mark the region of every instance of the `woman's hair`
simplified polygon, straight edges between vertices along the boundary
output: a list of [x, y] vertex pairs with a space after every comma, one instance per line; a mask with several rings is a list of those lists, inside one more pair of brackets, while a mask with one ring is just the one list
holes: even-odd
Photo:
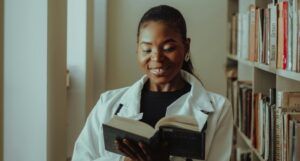
[[[161, 5], [152, 8], [147, 11], [143, 16], [140, 21], [138, 27], [137, 38], [140, 34], [140, 30], [142, 26], [145, 22], [154, 21], [160, 21], [171, 27], [169, 28], [175, 29], [181, 36], [183, 41], [187, 40], [187, 34], [186, 23], [184, 18], [182, 14], [176, 9], [172, 7], [165, 5]], [[193, 70], [193, 66], [190, 58], [188, 61], [184, 61], [182, 67], [182, 69], [188, 72], [193, 75], [194, 75]], [[189, 48], [188, 51], [189, 53]]]

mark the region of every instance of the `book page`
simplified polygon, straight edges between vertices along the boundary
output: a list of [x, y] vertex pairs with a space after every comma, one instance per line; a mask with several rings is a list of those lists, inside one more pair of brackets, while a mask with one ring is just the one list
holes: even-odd
[[107, 124], [108, 125], [125, 131], [149, 138], [154, 135], [155, 131], [154, 128], [149, 125], [145, 123], [140, 121], [127, 118], [118, 116], [114, 116]]
[[173, 126], [178, 127], [184, 129], [195, 131], [199, 131], [198, 126], [198, 124], [195, 118], [191, 116], [187, 116], [175, 115], [173, 116], [167, 116], [159, 120], [155, 126], [155, 129], [159, 129], [160, 126]]

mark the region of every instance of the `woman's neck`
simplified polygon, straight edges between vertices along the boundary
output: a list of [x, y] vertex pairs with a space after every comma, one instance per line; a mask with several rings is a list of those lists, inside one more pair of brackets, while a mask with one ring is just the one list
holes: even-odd
[[178, 74], [174, 79], [167, 83], [162, 84], [158, 84], [153, 82], [152, 83], [150, 79], [147, 86], [150, 91], [159, 92], [170, 92], [178, 90], [183, 88], [185, 84], [185, 82], [183, 78], [182, 78], [180, 74]]

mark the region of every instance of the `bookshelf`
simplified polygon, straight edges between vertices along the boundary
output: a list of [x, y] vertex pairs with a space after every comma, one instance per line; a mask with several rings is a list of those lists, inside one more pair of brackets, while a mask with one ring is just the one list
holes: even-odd
[[263, 161], [267, 161], [260, 156], [258, 151], [253, 147], [250, 139], [246, 136], [245, 135], [239, 128], [240, 127], [235, 126], [233, 127], [237, 128], [237, 132], [240, 137], [248, 147], [250, 150], [250, 152], [253, 152], [256, 158], [257, 156], [258, 160]]
[[[249, 107], [250, 107], [251, 112], [255, 111], [256, 102], [255, 98], [259, 94], [267, 96], [271, 88], [275, 88], [278, 91], [299, 92], [300, 90], [300, 61], [300, 38], [299, 40], [300, 34], [300, 0], [280, 0], [276, 1], [272, 0], [228, 0], [228, 32], [230, 36], [227, 63], [232, 64], [236, 64], [235, 68], [236, 72], [229, 72], [232, 73], [238, 73], [235, 75], [227, 74], [228, 81], [227, 85], [227, 89], [232, 88], [229, 93], [235, 91], [237, 92], [230, 95], [230, 101], [232, 102], [234, 110], [233, 111], [235, 119], [234, 132], [234, 143], [232, 157], [231, 161], [247, 161], [250, 159], [240, 158], [236, 155], [242, 153], [234, 151], [237, 149], [250, 154], [251, 161], [259, 161], [276, 160], [271, 158], [271, 150], [275, 151], [276, 147], [275, 143], [271, 144], [271, 140], [266, 140], [265, 138], [270, 139], [269, 136], [276, 137], [274, 131], [270, 128], [265, 128], [272, 126], [263, 121], [264, 130], [263, 133], [265, 139], [259, 144], [266, 144], [261, 146], [257, 145], [259, 141], [259, 136], [252, 134], [256, 134], [257, 130], [253, 130], [255, 125], [255, 116], [251, 115], [248, 122], [251, 130], [247, 132], [244, 126], [240, 125], [246, 120], [238, 120], [239, 117], [243, 118], [244, 111], [235, 111], [240, 106], [245, 106], [240, 104], [239, 100], [241, 96], [241, 89], [237, 89], [233, 88], [235, 82], [236, 87], [241, 82], [251, 82], [251, 98]], [[283, 3], [284, 1], [288, 3], [294, 2], [296, 6], [296, 17], [297, 27], [292, 31], [296, 31], [296, 33], [288, 33], [285, 35], [297, 35], [298, 39], [293, 39], [293, 36], [287, 38], [291, 45], [286, 47], [291, 51], [286, 54], [287, 63], [286, 68], [278, 62], [281, 57], [278, 55], [280, 50], [284, 52], [284, 50], [278, 46], [281, 41], [275, 40], [277, 46], [272, 46], [271, 39], [272, 32], [271, 25], [271, 9], [272, 7], [278, 10], [279, 3]], [[261, 32], [256, 29], [256, 38], [259, 39], [257, 34], [261, 34], [261, 40], [255, 40], [256, 45], [254, 50], [257, 57], [253, 60], [250, 55], [251, 42], [251, 17], [250, 6], [253, 5], [257, 8], [262, 8], [263, 16], [266, 16], [264, 12], [269, 12], [269, 22], [263, 17]], [[264, 106], [271, 113], [273, 109], [266, 103]], [[264, 121], [268, 121], [272, 115], [264, 115]], [[294, 59], [295, 67], [288, 61]], [[284, 161], [281, 156], [277, 161]], [[276, 35], [277, 39], [280, 33], [277, 31]], [[277, 130], [274, 124], [274, 130]], [[236, 33], [232, 33], [234, 29]], [[246, 16], [248, 19], [244, 20]], [[289, 158], [285, 160], [292, 160]], [[264, 147], [262, 151], [261, 147]]]

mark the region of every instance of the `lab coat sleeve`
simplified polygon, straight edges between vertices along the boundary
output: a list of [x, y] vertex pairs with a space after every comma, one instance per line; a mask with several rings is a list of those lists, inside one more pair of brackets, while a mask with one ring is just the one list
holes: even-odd
[[232, 145], [233, 125], [233, 119], [232, 108], [230, 102], [226, 100], [222, 109], [223, 110], [220, 115], [220, 117], [218, 121], [215, 134], [208, 155], [207, 161], [228, 161], [230, 160]]
[[[87, 119], [86, 123], [77, 140], [75, 144], [72, 159], [72, 161], [122, 161], [123, 157], [119, 155], [108, 152], [103, 149], [99, 148], [104, 148], [103, 137], [102, 128], [101, 126], [103, 121], [99, 119], [104, 119], [106, 111], [102, 109], [106, 107], [101, 107], [103, 104], [100, 96], [100, 99], [97, 104], [91, 112]], [[100, 151], [102, 151], [102, 155], [100, 155]]]

